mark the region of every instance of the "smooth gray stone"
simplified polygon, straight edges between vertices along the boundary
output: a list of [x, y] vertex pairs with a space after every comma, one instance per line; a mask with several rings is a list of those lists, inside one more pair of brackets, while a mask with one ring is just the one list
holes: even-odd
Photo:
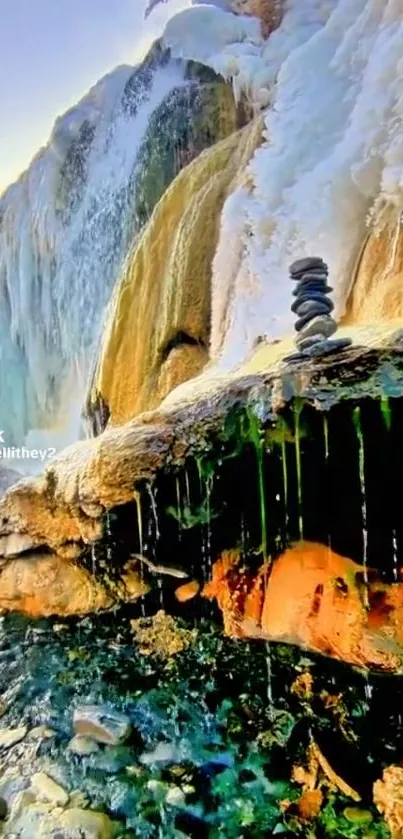
[[295, 297], [303, 293], [307, 293], [309, 291], [320, 293], [329, 293], [333, 291], [333, 288], [328, 285], [327, 286], [327, 282], [319, 278], [316, 280], [303, 280], [299, 282], [297, 286], [293, 289], [292, 294]]
[[307, 257], [295, 261], [290, 265], [289, 270], [290, 273], [293, 277], [300, 274], [304, 272], [310, 271], [312, 269], [318, 269], [327, 270], [327, 267], [322, 258], [316, 257]]
[[329, 313], [333, 310], [334, 306], [333, 302], [324, 295], [317, 295], [313, 296], [307, 294], [300, 298], [297, 298], [291, 307], [291, 311], [296, 314], [302, 316], [310, 312], [314, 311], [314, 307], [325, 307], [323, 311]]
[[324, 339], [322, 334], [317, 334], [310, 337], [306, 337], [298, 335], [295, 342], [298, 349], [302, 352], [306, 349], [320, 342], [323, 342]]
[[316, 317], [329, 314], [329, 310], [326, 304], [321, 304], [314, 302], [309, 312], [299, 317], [295, 324], [295, 330], [299, 332], [313, 319], [317, 318]]
[[296, 282], [301, 282], [306, 280], [310, 280], [315, 281], [323, 280], [327, 282], [329, 274], [327, 269], [323, 268], [319, 268], [317, 269], [311, 269], [308, 271], [303, 271], [297, 274], [290, 275], [292, 280]]
[[319, 315], [308, 322], [305, 327], [300, 328], [299, 333], [301, 339], [315, 336], [319, 334], [323, 336], [323, 338], [328, 338], [336, 332], [337, 328], [337, 324], [331, 316], [327, 315]]
[[296, 353], [291, 354], [283, 358], [283, 362], [289, 363], [293, 363], [306, 361], [307, 357], [305, 354], [296, 352]]
[[340, 352], [346, 349], [352, 345], [352, 339], [348, 338], [341, 338], [337, 339], [326, 339], [320, 342], [316, 343], [312, 346], [304, 350], [304, 354], [306, 357], [313, 358]]

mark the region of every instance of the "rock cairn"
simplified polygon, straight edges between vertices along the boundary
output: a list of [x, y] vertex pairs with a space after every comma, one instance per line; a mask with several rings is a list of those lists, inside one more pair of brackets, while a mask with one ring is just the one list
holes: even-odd
[[295, 343], [298, 351], [284, 359], [288, 361], [300, 361], [329, 354], [343, 350], [350, 346], [352, 342], [349, 338], [330, 339], [337, 329], [337, 325], [331, 314], [334, 308], [334, 304], [328, 296], [333, 289], [328, 285], [328, 267], [320, 257], [308, 257], [296, 261], [290, 267], [290, 279], [297, 284], [293, 293], [295, 300], [291, 308], [298, 318], [295, 324], [297, 335]]

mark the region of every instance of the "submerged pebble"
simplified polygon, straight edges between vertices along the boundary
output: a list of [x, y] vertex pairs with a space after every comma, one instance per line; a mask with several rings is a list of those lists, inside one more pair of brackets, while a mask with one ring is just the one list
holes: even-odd
[[18, 743], [24, 739], [27, 734], [28, 730], [26, 725], [11, 729], [4, 729], [0, 731], [0, 748], [7, 749]]
[[75, 733], [81, 735], [85, 736], [100, 743], [112, 745], [117, 745], [125, 741], [129, 736], [131, 732], [131, 723], [129, 718], [124, 714], [118, 712], [108, 706], [100, 705], [101, 706], [90, 705], [86, 706], [79, 706], [74, 712], [73, 720]]

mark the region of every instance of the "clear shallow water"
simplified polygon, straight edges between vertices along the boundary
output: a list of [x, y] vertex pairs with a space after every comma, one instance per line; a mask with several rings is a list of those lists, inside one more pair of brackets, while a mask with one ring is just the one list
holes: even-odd
[[[129, 613], [123, 613], [61, 623], [49, 620], [33, 622], [17, 617], [3, 618], [0, 634], [0, 688], [3, 713], [0, 728], [26, 724], [29, 731], [41, 724], [51, 728], [55, 734], [32, 742], [30, 735], [0, 756], [3, 769], [17, 768], [27, 786], [33, 771], [43, 771], [92, 809], [103, 810], [119, 822], [120, 837], [228, 837], [252, 839], [276, 834], [310, 836], [307, 826], [293, 824], [292, 814], [285, 817], [280, 801], [296, 799], [302, 790], [290, 781], [293, 764], [303, 760], [312, 736], [344, 779], [361, 790], [363, 806], [368, 807], [373, 775], [380, 776], [379, 766], [392, 762], [402, 750], [401, 729], [392, 709], [385, 707], [385, 679], [372, 681], [369, 699], [367, 679], [346, 667], [323, 659], [307, 657], [289, 647], [241, 642], [223, 638], [219, 629], [201, 621], [189, 647], [171, 658], [149, 655], [151, 648], [134, 642]], [[74, 756], [67, 748], [73, 734], [72, 718], [75, 706], [103, 702], [130, 716], [133, 734], [122, 746], [101, 746], [99, 751], [87, 757]], [[337, 795], [327, 802], [315, 836], [383, 836], [383, 826], [373, 835], [349, 823], [343, 814], [349, 800]], [[317, 693], [309, 701], [292, 687], [297, 677], [308, 671], [317, 683]], [[324, 703], [323, 696], [335, 695], [342, 690], [338, 716]], [[345, 738], [340, 732], [340, 713], [353, 736]], [[267, 656], [270, 655], [270, 698], [268, 702]], [[395, 699], [399, 705], [400, 680], [394, 680]], [[375, 811], [369, 809], [371, 825], [378, 824]], [[383, 702], [384, 722], [379, 723], [379, 708]], [[330, 808], [336, 815], [329, 829]]]

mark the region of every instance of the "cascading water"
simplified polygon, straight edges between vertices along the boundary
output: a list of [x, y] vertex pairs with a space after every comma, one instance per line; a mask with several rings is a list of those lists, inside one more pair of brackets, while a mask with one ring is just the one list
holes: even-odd
[[[28, 432], [40, 428], [57, 428], [68, 399], [68, 411], [64, 411], [63, 421], [70, 427], [60, 436], [64, 445], [79, 436], [80, 411], [90, 359], [102, 320], [102, 314], [136, 229], [136, 219], [133, 215], [133, 184], [139, 152], [151, 115], [173, 89], [184, 84], [183, 73], [178, 62], [165, 62], [165, 66], [151, 70], [144, 78], [132, 67], [120, 67], [100, 81], [77, 106], [57, 120], [50, 142], [37, 156], [21, 179], [8, 189], [0, 201], [0, 322], [1, 330], [0, 387], [1, 391], [0, 422], [8, 445], [22, 445]], [[46, 435], [48, 446], [53, 434], [48, 430]]]

